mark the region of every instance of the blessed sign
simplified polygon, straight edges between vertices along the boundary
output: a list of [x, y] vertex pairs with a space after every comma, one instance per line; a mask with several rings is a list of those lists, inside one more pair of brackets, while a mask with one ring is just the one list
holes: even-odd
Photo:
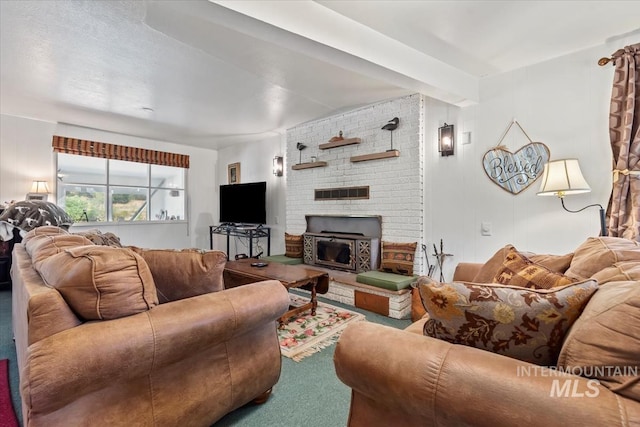
[[550, 153], [548, 147], [542, 143], [537, 142], [533, 142], [524, 146], [514, 153], [503, 147], [496, 147], [486, 152], [483, 158], [483, 164], [485, 172], [492, 181], [501, 188], [514, 194], [518, 194], [527, 188], [542, 174], [545, 164], [549, 161]]

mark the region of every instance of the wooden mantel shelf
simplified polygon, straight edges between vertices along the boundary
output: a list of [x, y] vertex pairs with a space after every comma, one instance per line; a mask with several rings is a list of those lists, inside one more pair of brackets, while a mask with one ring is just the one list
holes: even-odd
[[361, 138], [348, 138], [342, 140], [330, 142], [322, 144], [319, 145], [319, 149], [323, 150], [328, 149], [361, 143]]
[[398, 150], [390, 150], [383, 152], [357, 156], [351, 157], [350, 160], [352, 162], [360, 162], [374, 160], [389, 158], [399, 157], [400, 153]]
[[298, 170], [314, 168], [323, 167], [327, 166], [328, 163], [323, 161], [319, 161], [315, 162], [312, 162], [296, 164], [292, 165], [292, 169], [294, 170]]

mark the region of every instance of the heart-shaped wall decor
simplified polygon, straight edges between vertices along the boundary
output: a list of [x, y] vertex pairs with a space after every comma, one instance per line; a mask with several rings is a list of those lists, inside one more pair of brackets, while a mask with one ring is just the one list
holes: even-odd
[[514, 194], [518, 194], [527, 188], [542, 174], [545, 164], [549, 161], [550, 155], [548, 147], [542, 143], [538, 142], [532, 142], [524, 146], [514, 153], [503, 147], [496, 147], [486, 152], [483, 158], [483, 164], [485, 172], [490, 179], [497, 185], [504, 190]]

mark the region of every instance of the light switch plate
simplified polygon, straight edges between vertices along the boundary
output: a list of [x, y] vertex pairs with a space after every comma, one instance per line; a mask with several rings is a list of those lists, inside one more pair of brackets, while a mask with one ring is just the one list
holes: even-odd
[[486, 236], [491, 236], [492, 234], [492, 226], [491, 222], [482, 222], [481, 225], [481, 235]]

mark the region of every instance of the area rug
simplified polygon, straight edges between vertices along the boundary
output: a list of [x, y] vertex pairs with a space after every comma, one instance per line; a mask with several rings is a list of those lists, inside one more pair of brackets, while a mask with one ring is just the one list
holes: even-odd
[[0, 362], [0, 427], [18, 427], [19, 425], [14, 410], [11, 398], [8, 371], [8, 359], [2, 359]]
[[[293, 317], [278, 330], [278, 334], [282, 355], [295, 361], [299, 361], [308, 356], [318, 352], [336, 342], [341, 333], [349, 323], [366, 319], [363, 314], [333, 306], [319, 301], [315, 316], [311, 315], [310, 310]], [[299, 306], [308, 302], [309, 298], [299, 296], [291, 294], [291, 306]]]

